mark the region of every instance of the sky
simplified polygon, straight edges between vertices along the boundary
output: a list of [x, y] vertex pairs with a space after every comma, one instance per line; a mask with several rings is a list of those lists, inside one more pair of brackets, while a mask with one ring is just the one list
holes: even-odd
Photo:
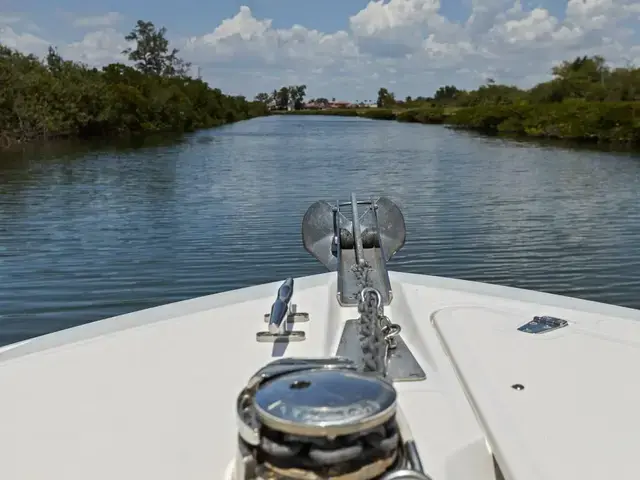
[[460, 88], [475, 88], [490, 79], [527, 88], [550, 78], [551, 66], [579, 55], [603, 55], [612, 66], [640, 65], [640, 0], [199, 0], [156, 0], [152, 3], [135, 0], [1, 0], [0, 5], [0, 43], [24, 52], [44, 56], [49, 45], [55, 45], [63, 57], [95, 66], [128, 61], [121, 53], [128, 45], [124, 38], [140, 18], [166, 28], [172, 45], [210, 85], [229, 93], [250, 97], [288, 85], [307, 84], [307, 97], [323, 97], [351, 101], [375, 100], [379, 87], [386, 87], [400, 98], [432, 95], [442, 85], [454, 84]]

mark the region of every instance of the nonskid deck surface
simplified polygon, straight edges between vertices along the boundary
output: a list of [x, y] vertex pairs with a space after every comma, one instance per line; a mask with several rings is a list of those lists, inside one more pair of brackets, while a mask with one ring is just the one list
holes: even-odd
[[[305, 341], [286, 344], [257, 343], [255, 333], [266, 328], [264, 320], [280, 282], [190, 300], [113, 318], [28, 341], [0, 351], [0, 478], [21, 480], [142, 478], [165, 479], [222, 479], [235, 453], [236, 427], [234, 409], [237, 394], [257, 369], [278, 356], [334, 356], [345, 321], [358, 316], [355, 308], [341, 308], [336, 301], [336, 275], [329, 273], [297, 279], [293, 302], [311, 319], [294, 327], [307, 333]], [[640, 390], [631, 366], [640, 364], [640, 311], [539, 293], [449, 279], [391, 272], [394, 300], [384, 312], [402, 327], [402, 336], [427, 375], [427, 380], [396, 384], [402, 409], [409, 421], [426, 470], [437, 480], [494, 479], [493, 461], [486, 445], [486, 437], [508, 480], [551, 480], [611, 478], [635, 480], [640, 469], [637, 434], [640, 429]], [[550, 315], [567, 320], [569, 326], [537, 336], [517, 329], [537, 315]]]

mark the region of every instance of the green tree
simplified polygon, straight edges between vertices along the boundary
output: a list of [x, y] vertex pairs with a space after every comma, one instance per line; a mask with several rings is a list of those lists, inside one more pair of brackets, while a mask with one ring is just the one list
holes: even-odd
[[450, 102], [456, 100], [461, 94], [463, 92], [453, 85], [447, 85], [442, 87], [441, 87], [435, 92], [434, 96], [434, 100], [442, 102]]
[[544, 84], [540, 84], [533, 88], [536, 100], [556, 102], [568, 99], [580, 99], [592, 101], [603, 101], [610, 95], [612, 85], [610, 81], [612, 73], [601, 56], [582, 56], [570, 61], [565, 61], [552, 68], [553, 80]]
[[276, 94], [276, 107], [279, 109], [285, 109], [289, 106], [290, 98], [289, 89], [286, 87], [282, 87]]
[[303, 106], [304, 98], [306, 95], [306, 85], [300, 85], [296, 86], [292, 86], [288, 87], [289, 96], [289, 100], [293, 105], [296, 110], [300, 110]]
[[0, 146], [59, 137], [79, 137], [139, 134], [151, 132], [182, 132], [215, 126], [267, 114], [266, 104], [248, 101], [242, 96], [228, 96], [199, 79], [150, 73], [122, 64], [111, 64], [100, 70], [82, 64], [64, 60], [53, 46], [43, 60], [31, 55], [25, 55], [0, 45]]
[[380, 88], [378, 92], [377, 105], [380, 108], [387, 108], [392, 106], [396, 103], [394, 94], [390, 92], [385, 88]]
[[271, 96], [267, 93], [260, 93], [256, 95], [255, 100], [255, 101], [267, 104], [271, 99]]
[[134, 61], [137, 69], [146, 74], [151, 74], [161, 76], [185, 76], [191, 65], [178, 57], [179, 50], [175, 49], [169, 50], [169, 42], [166, 37], [167, 30], [164, 26], [158, 30], [152, 22], [147, 22], [138, 20], [136, 25], [132, 31], [124, 38], [128, 41], [132, 41], [136, 42], [136, 48], [126, 48], [122, 53], [128, 55], [129, 60]]
[[592, 57], [585, 56], [577, 57], [572, 61], [565, 61], [558, 65], [552, 68], [553, 75], [562, 79], [568, 79], [572, 77], [580, 77], [587, 78], [593, 82], [601, 82], [605, 76], [609, 75], [609, 70], [603, 57], [597, 55]]
[[59, 54], [56, 47], [50, 46], [48, 48], [48, 53], [46, 57], [45, 62], [52, 73], [58, 73], [62, 70], [64, 62], [62, 58]]

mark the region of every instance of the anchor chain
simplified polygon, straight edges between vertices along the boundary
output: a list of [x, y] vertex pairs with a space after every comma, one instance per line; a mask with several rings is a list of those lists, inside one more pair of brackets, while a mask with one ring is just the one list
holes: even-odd
[[372, 267], [366, 262], [354, 265], [352, 269], [359, 287], [358, 300], [358, 310], [360, 314], [358, 321], [358, 330], [364, 371], [377, 373], [383, 376], [387, 376], [387, 368], [390, 351], [396, 348], [397, 344], [395, 337], [400, 333], [401, 327], [397, 324], [392, 323], [388, 317], [384, 315], [384, 310], [382, 304], [382, 297], [379, 291], [375, 289], [369, 277]]
[[[403, 215], [394, 203], [383, 197], [374, 202], [358, 202], [352, 193], [350, 203], [353, 219], [350, 223], [339, 208], [346, 205], [339, 202], [333, 207], [326, 202], [316, 202], [308, 210], [303, 220], [302, 232], [305, 249], [330, 269], [338, 269], [338, 301], [341, 306], [358, 307], [358, 319], [346, 322], [336, 357], [322, 362], [301, 359], [290, 364], [281, 361], [254, 376], [237, 401], [241, 428], [239, 437], [240, 457], [245, 479], [273, 480], [282, 478], [303, 480], [334, 478], [343, 480], [372, 479], [386, 480], [401, 479], [432, 480], [423, 471], [415, 443], [396, 403], [396, 391], [391, 384], [400, 369], [402, 379], [425, 376], [418, 364], [414, 370], [405, 368], [405, 354], [416, 363], [399, 337], [402, 328], [384, 314], [384, 301], [392, 299], [386, 261], [404, 245], [405, 228]], [[402, 350], [403, 365], [389, 367], [394, 349]], [[367, 203], [374, 212], [360, 217], [357, 207]], [[380, 417], [376, 409], [383, 406], [389, 417]], [[374, 389], [367, 394], [359, 394], [364, 384]], [[296, 394], [288, 389], [317, 388]], [[380, 257], [380, 262], [368, 263], [365, 258]], [[278, 406], [279, 414], [274, 416], [270, 406]], [[342, 388], [339, 396], [334, 391], [338, 384]], [[329, 242], [331, 246], [330, 255], [324, 250]], [[354, 323], [357, 334], [357, 345], [354, 341]], [[292, 375], [286, 378], [276, 379], [279, 375]], [[366, 228], [362, 232], [360, 218]], [[390, 398], [382, 394], [390, 390]], [[345, 430], [344, 425], [354, 424]]]
[[[384, 425], [363, 433], [349, 436], [348, 444], [344, 438], [314, 438], [287, 434], [283, 435], [268, 428], [263, 429], [260, 447], [269, 471], [276, 476], [264, 478], [277, 478], [278, 474], [290, 479], [319, 478], [315, 476], [307, 476], [306, 470], [322, 472], [328, 477], [355, 480], [360, 477], [359, 470], [353, 470], [358, 462], [368, 459], [371, 463], [368, 468], [374, 467], [385, 471], [398, 460], [397, 453], [399, 434], [396, 423], [391, 421]], [[396, 338], [402, 327], [391, 322], [384, 313], [381, 294], [373, 285], [370, 276], [372, 268], [366, 261], [361, 264], [353, 266], [353, 271], [358, 283], [358, 331], [362, 355], [361, 370], [386, 377], [389, 352], [397, 347]], [[412, 471], [413, 478], [420, 478], [419, 473]]]

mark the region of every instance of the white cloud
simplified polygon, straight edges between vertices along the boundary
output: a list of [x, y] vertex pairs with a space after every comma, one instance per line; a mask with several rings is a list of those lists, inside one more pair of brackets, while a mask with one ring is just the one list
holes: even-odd
[[44, 54], [48, 50], [49, 43], [37, 36], [27, 32], [17, 33], [12, 27], [0, 25], [0, 44], [15, 49], [28, 53], [32, 53], [39, 56]]
[[111, 27], [116, 25], [122, 19], [122, 15], [117, 12], [109, 12], [102, 15], [87, 16], [81, 17], [74, 17], [72, 21], [72, 25], [76, 27], [86, 27], [90, 28], [107, 27]]
[[335, 63], [336, 59], [343, 60], [358, 57], [358, 50], [347, 32], [338, 32], [331, 34], [322, 33], [316, 30], [311, 30], [299, 25], [295, 25], [288, 29], [272, 29], [272, 21], [268, 19], [256, 19], [248, 7], [243, 6], [237, 15], [224, 21], [210, 33], [202, 36], [189, 38], [182, 48], [183, 54], [197, 63], [225, 64], [229, 63], [258, 68], [271, 66], [280, 68], [284, 66], [301, 67], [307, 69], [324, 67]]
[[406, 29], [416, 25], [427, 24], [431, 17], [437, 16], [440, 6], [440, 0], [390, 0], [387, 4], [381, 0], [373, 0], [365, 8], [350, 18], [351, 27], [355, 34], [365, 36], [371, 36], [399, 29]]
[[91, 66], [99, 66], [117, 62], [126, 63], [126, 56], [121, 52], [129, 47], [129, 43], [125, 40], [123, 34], [113, 29], [105, 29], [88, 33], [79, 41], [59, 46], [59, 51], [63, 58], [71, 59], [82, 62]]
[[[392, 86], [398, 95], [430, 95], [441, 84], [455, 84], [466, 88], [473, 87], [487, 78], [527, 86], [549, 78], [549, 70], [554, 63], [580, 55], [600, 54], [613, 64], [640, 63], [640, 0], [567, 0], [561, 18], [536, 5], [523, 5], [520, 0], [471, 0], [471, 13], [465, 22], [452, 22], [441, 12], [441, 0], [373, 0], [365, 8], [349, 17], [347, 29], [334, 32], [324, 32], [298, 25], [287, 28], [275, 28], [271, 19], [255, 17], [251, 9], [243, 5], [237, 14], [215, 26], [205, 35], [172, 40], [186, 59], [201, 67], [203, 76], [212, 83], [226, 91], [251, 95], [259, 91], [269, 91], [284, 84], [306, 83], [309, 94], [362, 99], [363, 94], [373, 97], [380, 86]], [[94, 65], [125, 60], [120, 51], [127, 47], [123, 32], [114, 29], [122, 15], [112, 12], [106, 15], [72, 19], [73, 25], [97, 29], [75, 42], [58, 45], [64, 56]], [[16, 15], [0, 15], [0, 41], [21, 50], [37, 53], [49, 42], [18, 28], [20, 18]]]
[[0, 25], [8, 25], [17, 23], [21, 21], [22, 19], [20, 15], [12, 14], [4, 13], [6, 14], [0, 13]]

